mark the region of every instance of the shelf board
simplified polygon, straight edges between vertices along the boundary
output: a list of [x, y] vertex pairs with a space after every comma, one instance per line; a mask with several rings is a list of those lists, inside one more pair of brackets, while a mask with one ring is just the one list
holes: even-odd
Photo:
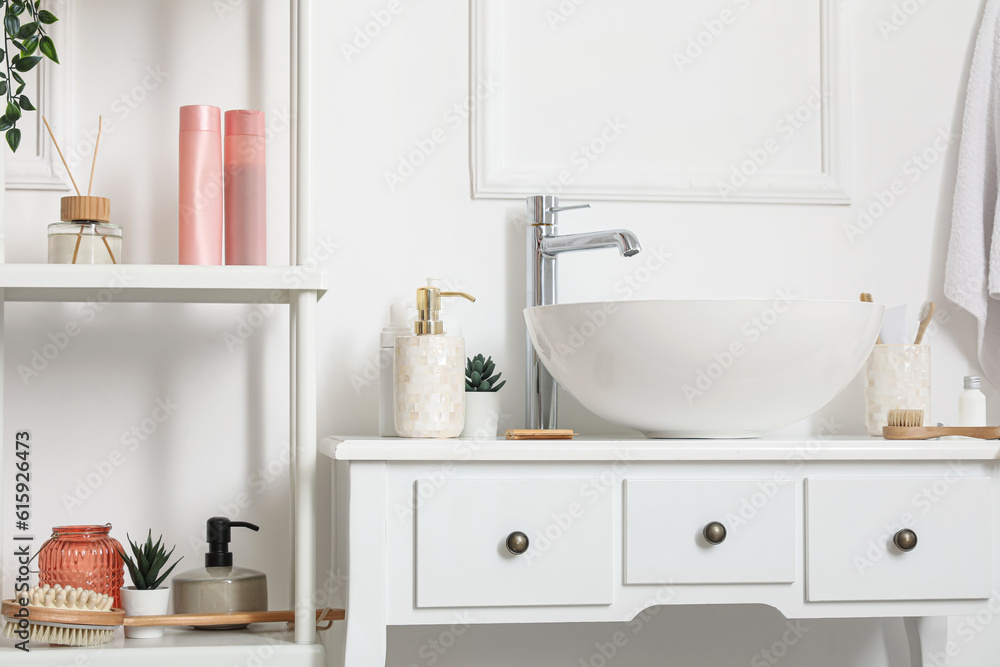
[[203, 631], [187, 629], [166, 628], [164, 638], [139, 640], [124, 639], [122, 629], [117, 630], [113, 642], [105, 647], [81, 649], [77, 648], [30, 644], [28, 653], [13, 648], [13, 641], [0, 638], [0, 664], [11, 667], [22, 665], [36, 667], [62, 667], [84, 663], [74, 662], [80, 654], [89, 657], [87, 665], [103, 667], [175, 667], [180, 664], [189, 667], [216, 667], [220, 665], [244, 665], [254, 655], [260, 664], [295, 664], [304, 667], [325, 667], [325, 652], [322, 645], [296, 645], [292, 633], [284, 630], [284, 624], [257, 624], [248, 630], [226, 631]]
[[315, 290], [322, 296], [326, 289], [326, 276], [324, 271], [315, 267], [241, 266], [119, 265], [0, 264], [0, 289], [4, 289], [3, 300], [7, 302], [79, 302], [94, 301], [123, 303], [288, 303], [290, 291], [298, 290]]

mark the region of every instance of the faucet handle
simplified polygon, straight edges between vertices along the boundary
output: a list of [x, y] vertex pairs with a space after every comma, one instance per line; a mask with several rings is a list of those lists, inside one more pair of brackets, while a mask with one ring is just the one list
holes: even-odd
[[548, 211], [554, 213], [578, 209], [590, 208], [591, 206], [588, 202], [588, 204], [575, 205], [569, 206], [554, 206], [549, 208]]
[[559, 202], [558, 197], [550, 195], [535, 195], [527, 198], [527, 204], [528, 220], [530, 225], [556, 225], [556, 215], [560, 212], [585, 208], [589, 208], [591, 204], [584, 204], [568, 206], [559, 206]]

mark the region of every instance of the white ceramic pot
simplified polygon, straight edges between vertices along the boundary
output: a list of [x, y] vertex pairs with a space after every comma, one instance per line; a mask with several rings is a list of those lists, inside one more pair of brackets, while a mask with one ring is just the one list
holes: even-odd
[[466, 392], [465, 425], [460, 437], [467, 438], [484, 438], [491, 439], [497, 437], [500, 414], [499, 392]]
[[[170, 589], [166, 587], [153, 590], [137, 590], [133, 585], [121, 589], [122, 604], [127, 616], [167, 615], [170, 596]], [[158, 638], [164, 635], [164, 627], [133, 627], [125, 626], [125, 638], [138, 639]]]

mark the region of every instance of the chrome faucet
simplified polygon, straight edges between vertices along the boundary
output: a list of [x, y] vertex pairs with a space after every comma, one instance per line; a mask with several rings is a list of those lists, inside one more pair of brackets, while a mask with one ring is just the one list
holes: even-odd
[[[556, 196], [540, 195], [527, 197], [527, 307], [555, 304], [557, 279], [556, 268], [556, 255], [565, 252], [616, 247], [623, 256], [630, 257], [639, 253], [641, 249], [638, 239], [632, 232], [620, 229], [558, 236], [557, 221], [559, 212], [589, 207], [589, 204], [560, 207]], [[539, 359], [529, 337], [527, 341], [527, 367], [526, 420], [528, 428], [535, 429], [557, 428], [557, 384]]]

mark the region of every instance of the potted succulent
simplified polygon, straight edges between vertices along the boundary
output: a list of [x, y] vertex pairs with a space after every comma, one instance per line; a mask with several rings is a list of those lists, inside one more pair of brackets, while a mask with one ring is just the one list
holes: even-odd
[[[170, 587], [159, 588], [180, 560], [180, 558], [164, 571], [166, 565], [176, 547], [167, 552], [162, 543], [162, 534], [154, 545], [149, 530], [145, 544], [136, 544], [127, 535], [133, 557], [118, 550], [128, 570], [134, 585], [121, 588], [122, 603], [126, 614], [131, 616], [152, 615], [162, 615], [167, 613], [170, 596]], [[155, 638], [163, 636], [163, 627], [125, 627], [125, 633], [127, 638]]]
[[467, 358], [466, 375], [466, 387], [465, 426], [460, 437], [475, 438], [495, 438], [498, 431], [500, 408], [498, 392], [505, 384], [507, 380], [500, 380], [501, 372], [494, 373], [495, 367], [492, 357], [486, 358], [481, 353], [472, 358]]

